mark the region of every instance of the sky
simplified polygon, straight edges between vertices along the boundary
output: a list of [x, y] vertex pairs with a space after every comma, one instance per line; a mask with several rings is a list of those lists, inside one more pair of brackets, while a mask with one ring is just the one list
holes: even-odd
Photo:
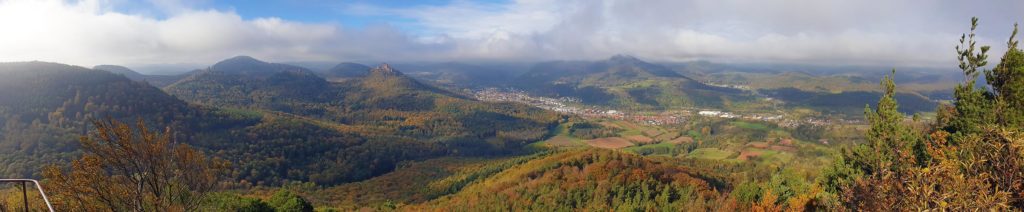
[[166, 64], [208, 64], [237, 55], [247, 55], [274, 62], [299, 61], [380, 61], [387, 62], [502, 61], [597, 60], [620, 54], [629, 54], [648, 61], [675, 62], [702, 60], [742, 63], [767, 63], [955, 67], [955, 47], [961, 34], [968, 31], [970, 16], [980, 17], [979, 43], [993, 46], [993, 59], [1001, 56], [1014, 23], [1024, 21], [1024, 1], [1008, 0], [974, 1], [865, 0], [861, 1], [793, 0], [503, 0], [486, 1], [446, 0], [399, 1], [394, 0], [173, 0], [0, 0], [0, 62], [37, 60], [88, 66], [103, 64], [139, 65]]

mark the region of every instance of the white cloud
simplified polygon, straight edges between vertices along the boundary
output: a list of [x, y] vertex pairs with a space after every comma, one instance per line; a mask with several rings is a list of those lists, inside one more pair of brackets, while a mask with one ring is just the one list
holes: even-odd
[[389, 25], [373, 25], [361, 28], [346, 28], [338, 24], [304, 23], [273, 17], [245, 19], [232, 11], [194, 9], [207, 0], [149, 0], [153, 11], [133, 13], [118, 12], [112, 8], [123, 0], [83, 0], [69, 3], [62, 0], [0, 0], [0, 61], [44, 60], [79, 64], [210, 63], [235, 55], [249, 55], [274, 61], [303, 60], [345, 61], [356, 60], [397, 61], [422, 60], [518, 60], [597, 59], [620, 53], [631, 54], [650, 60], [673, 61], [699, 59], [735, 61], [948, 66], [954, 62], [952, 49], [960, 33], [967, 31], [969, 17], [976, 15], [982, 18], [981, 35], [982, 43], [994, 45], [994, 52], [1000, 53], [1013, 21], [1024, 21], [1024, 2], [1004, 0], [988, 1], [983, 4], [955, 1], [868, 1], [768, 0], [764, 1], [712, 0], [675, 1], [671, 0], [632, 1], [618, 0], [516, 0], [505, 3], [479, 3], [457, 0], [448, 5], [386, 8], [363, 4], [351, 5], [343, 11], [350, 14], [373, 16], [397, 16], [413, 22], [395, 23], [417, 31], [405, 31]]
[[249, 55], [276, 61], [295, 60], [331, 60], [351, 58], [382, 58], [389, 55], [408, 60], [418, 52], [405, 52], [426, 46], [436, 46], [440, 44], [422, 44], [387, 26], [372, 27], [367, 29], [343, 31], [339, 26], [331, 24], [310, 24], [290, 21], [272, 17], [246, 20], [233, 12], [210, 10], [180, 10], [163, 19], [110, 11], [103, 2], [94, 0], [69, 3], [59, 0], [0, 0], [0, 47], [0, 61], [18, 61], [37, 60], [61, 62], [88, 66], [98, 64], [193, 63], [209, 63], [236, 55]]
[[460, 40], [460, 51], [456, 55], [463, 58], [516, 56], [527, 59], [593, 59], [624, 53], [655, 60], [713, 59], [738, 61], [943, 66], [954, 63], [952, 48], [961, 33], [967, 30], [969, 17], [976, 16], [982, 17], [981, 39], [994, 46], [994, 52], [1001, 52], [1000, 43], [1009, 32], [1012, 21], [1024, 21], [1024, 3], [1017, 1], [962, 2], [956, 1], [936, 1], [932, 2], [871, 0], [867, 1], [770, 0], [764, 1], [720, 0], [696, 0], [686, 1], [664, 0], [640, 1], [608, 0], [575, 1], [571, 0], [519, 0], [503, 5], [460, 2], [452, 5], [396, 9], [376, 9], [375, 13], [384, 13], [417, 19], [425, 27], [450, 34]]

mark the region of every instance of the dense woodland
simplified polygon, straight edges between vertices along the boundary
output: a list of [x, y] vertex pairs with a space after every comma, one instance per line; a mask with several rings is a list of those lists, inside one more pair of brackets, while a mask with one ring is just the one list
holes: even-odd
[[558, 154], [531, 161], [519, 167], [505, 171], [466, 188], [459, 193], [430, 202], [425, 208], [435, 207], [440, 210], [454, 210], [458, 209], [491, 211], [498, 210], [526, 210], [547, 211], [581, 209], [630, 211], [659, 210], [676, 211], [688, 208], [701, 207], [718, 195], [710, 184], [685, 167], [660, 164], [640, 156], [617, 153], [607, 150], [589, 150]]

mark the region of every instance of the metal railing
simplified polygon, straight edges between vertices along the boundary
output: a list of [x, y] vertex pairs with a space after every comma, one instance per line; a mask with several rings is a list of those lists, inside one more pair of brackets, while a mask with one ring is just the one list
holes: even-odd
[[0, 179], [0, 183], [20, 183], [21, 185], [22, 195], [25, 207], [25, 212], [29, 211], [29, 205], [27, 191], [27, 183], [33, 183], [39, 192], [43, 199], [47, 207], [48, 211], [55, 212], [49, 200], [38, 181], [31, 179]]

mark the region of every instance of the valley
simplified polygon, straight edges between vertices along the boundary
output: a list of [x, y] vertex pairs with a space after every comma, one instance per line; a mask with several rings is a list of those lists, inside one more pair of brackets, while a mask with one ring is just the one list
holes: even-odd
[[[88, 123], [101, 117], [130, 120], [135, 112], [121, 110], [137, 108], [164, 116], [143, 116], [144, 123], [175, 129], [174, 137], [234, 165], [224, 184], [228, 191], [217, 198], [269, 197], [281, 189], [297, 192], [319, 207], [347, 210], [366, 209], [442, 209], [461, 204], [481, 187], [490, 186], [507, 174], [526, 171], [542, 164], [589, 155], [645, 161], [628, 167], [655, 172], [671, 169], [688, 170], [691, 176], [667, 181], [652, 178], [677, 192], [701, 192], [671, 194], [679, 206], [732, 200], [729, 191], [746, 182], [758, 182], [779, 176], [781, 170], [792, 180], [809, 184], [840, 150], [861, 143], [868, 126], [864, 119], [778, 100], [746, 87], [703, 83], [669, 72], [667, 68], [624, 55], [577, 68], [590, 75], [617, 79], [596, 84], [590, 78], [579, 81], [589, 92], [548, 93], [544, 90], [521, 90], [522, 84], [503, 88], [474, 86], [461, 88], [440, 85], [430, 79], [414, 78], [387, 64], [372, 67], [346, 62], [325, 71], [264, 61], [241, 55], [180, 76], [151, 77], [123, 67], [104, 66], [91, 69], [47, 63], [11, 63], [0, 67], [12, 82], [46, 79], [57, 74], [77, 73], [82, 77], [63, 79], [73, 86], [6, 83], [7, 90], [27, 90], [42, 85], [43, 91], [60, 93], [61, 101], [37, 102], [31, 109], [19, 105], [32, 97], [8, 94], [2, 116], [5, 129], [3, 136], [7, 152], [0, 160], [11, 162], [4, 172], [14, 176], [38, 176], [40, 164], [70, 159], [82, 153], [74, 145], [74, 132], [88, 130]], [[134, 94], [138, 89], [89, 93], [91, 88], [72, 85], [101, 85], [105, 83], [77, 81], [94, 78], [147, 90], [151, 94]], [[638, 89], [657, 89], [690, 97], [654, 96], [628, 91]], [[62, 130], [52, 138], [34, 138], [23, 132], [41, 132], [50, 129]], [[160, 107], [131, 105], [154, 100], [132, 100], [142, 97], [164, 99]], [[693, 104], [691, 98], [719, 96], [715, 104]], [[609, 99], [595, 102], [590, 92], [607, 94]], [[731, 172], [696, 167], [728, 166]], [[23, 147], [38, 142], [50, 142], [58, 145]], [[119, 91], [128, 97], [110, 98], [105, 96]], [[593, 162], [602, 167], [621, 159]], [[671, 167], [650, 169], [648, 163]], [[24, 75], [28, 69], [44, 75]], [[53, 158], [32, 157], [43, 152]], [[39, 115], [31, 115], [22, 111], [38, 111]], [[544, 168], [528, 172], [550, 172]], [[532, 191], [519, 195], [540, 195]], [[366, 195], [368, 188], [378, 192]]]
[[292, 0], [0, 0], [0, 207], [0, 212], [25, 211], [291, 212], [492, 211], [728, 211], [751, 212], [812, 211], [1020, 211], [1024, 209], [1024, 51], [1020, 43], [1024, 1], [789, 1], [679, 0], [675, 1], [561, 0], [300, 1]]

